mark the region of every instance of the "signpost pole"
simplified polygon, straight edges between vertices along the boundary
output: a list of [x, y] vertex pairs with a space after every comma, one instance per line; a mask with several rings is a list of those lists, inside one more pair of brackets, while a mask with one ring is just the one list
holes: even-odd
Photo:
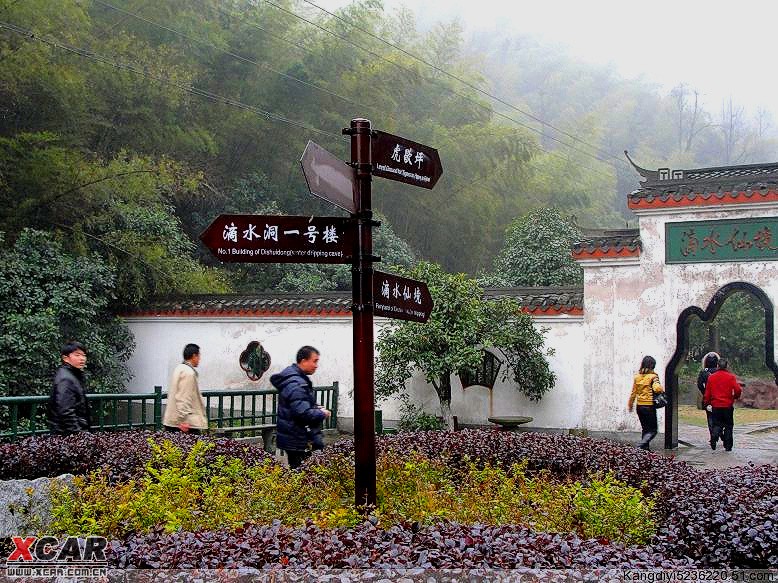
[[373, 222], [371, 204], [371, 125], [369, 120], [357, 118], [351, 121], [350, 128], [343, 131], [351, 136], [351, 162], [355, 169], [354, 197], [356, 204], [356, 214], [352, 215], [355, 220], [357, 229], [352, 268], [353, 308], [354, 414], [355, 462], [355, 503], [357, 507], [370, 508], [376, 505], [376, 459], [374, 417], [374, 348], [372, 279], [373, 275], [372, 232]]

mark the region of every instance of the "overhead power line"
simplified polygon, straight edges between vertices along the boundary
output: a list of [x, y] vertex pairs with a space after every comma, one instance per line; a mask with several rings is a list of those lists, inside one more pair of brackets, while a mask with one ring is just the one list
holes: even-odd
[[[110, 25], [105, 27], [99, 34], [95, 35], [97, 39], [104, 39], [108, 34], [110, 32], [119, 26], [130, 17], [127, 15], [124, 16], [120, 16], [114, 23]], [[144, 0], [140, 5], [134, 8], [133, 16], [140, 13], [150, 4], [151, 0]]]
[[132, 13], [102, 0], [91, 0], [94, 2], [105, 7], [116, 11], [128, 17], [132, 17], [145, 23], [158, 28], [177, 35], [191, 42], [206, 46], [239, 61], [263, 68], [277, 75], [305, 86], [314, 89], [350, 104], [359, 107], [365, 107], [353, 100], [327, 89], [276, 69], [266, 63], [260, 62], [231, 51], [219, 47], [207, 41], [193, 37], [180, 31], [153, 21], [142, 16], [136, 13]]
[[101, 54], [79, 47], [75, 47], [66, 43], [38, 35], [34, 32], [0, 20], [0, 28], [7, 30], [24, 37], [85, 58], [108, 65], [120, 70], [125, 70], [137, 75], [176, 87], [181, 90], [204, 98], [212, 101], [248, 111], [268, 120], [293, 126], [322, 135], [342, 140], [342, 135], [329, 132], [263, 109], [190, 85], [185, 84], [160, 75], [153, 74], [134, 65], [118, 62]]
[[[420, 80], [438, 85], [448, 92], [470, 102], [492, 114], [510, 121], [517, 125], [543, 137], [547, 138], [565, 147], [601, 162], [611, 165], [611, 161], [590, 152], [582, 150], [552, 135], [549, 135], [538, 129], [504, 113], [494, 109], [490, 106], [477, 100], [466, 94], [445, 85], [440, 84], [437, 80], [424, 76], [416, 70], [396, 62], [346, 37], [279, 5], [271, 0], [261, 0], [281, 11], [339, 39], [401, 70], [410, 73]], [[543, 151], [553, 154], [541, 146]], [[613, 158], [609, 153], [609, 157]]]
[[[321, 55], [303, 45], [303, 44], [288, 39], [281, 35], [271, 31], [250, 20], [240, 20], [241, 24], [245, 24], [260, 31], [266, 35], [315, 57], [320, 57]], [[242, 18], [244, 15], [238, 14], [227, 10], [220, 6], [216, 5], [214, 7], [221, 15], [234, 20]], [[346, 70], [353, 73], [356, 71], [351, 67], [329, 58], [328, 60], [338, 67], [341, 70]]]
[[[331, 92], [314, 84], [300, 80], [294, 77], [281, 72], [264, 64], [217, 46], [212, 43], [194, 37], [167, 26], [158, 23], [150, 19], [141, 16], [136, 13], [132, 13], [117, 7], [103, 0], [92, 0], [96, 3], [105, 7], [116, 11], [128, 18], [131, 17], [150, 25], [177, 35], [185, 39], [211, 48], [234, 59], [252, 64], [266, 69], [283, 77], [297, 81], [307, 86], [313, 87], [364, 109], [372, 109], [365, 105]], [[468, 182], [470, 185], [482, 182], [490, 176], [486, 175], [478, 178], [477, 180]], [[235, 16], [220, 8], [219, 11], [230, 16]], [[468, 187], [462, 187], [454, 192], [458, 193]], [[352, 72], [356, 72], [353, 68], [349, 68]], [[388, 114], [389, 118], [393, 119], [392, 115]]]
[[[93, 0], [94, 2], [107, 8], [115, 10], [127, 18], [131, 17], [150, 25], [177, 35], [185, 39], [208, 47], [239, 61], [249, 63], [263, 68], [281, 76], [298, 82], [306, 86], [312, 87], [331, 95], [339, 98], [355, 106], [367, 109], [371, 109], [363, 104], [329, 91], [314, 84], [306, 82], [277, 70], [262, 63], [225, 49], [220, 48], [212, 43], [198, 39], [167, 26], [155, 22], [136, 13], [132, 13], [111, 4], [102, 0]], [[483, 176], [479, 181], [486, 179]], [[393, 119], [391, 115], [388, 116]]]
[[499, 97], [492, 94], [472, 83], [436, 65], [392, 42], [385, 39], [355, 24], [351, 21], [318, 5], [310, 0], [302, 0], [306, 3], [346, 24], [355, 30], [367, 35], [413, 59], [483, 95], [539, 123], [544, 126], [557, 132], [609, 158], [626, 165], [626, 161], [568, 132], [555, 126], [531, 113], [521, 109]]
[[[147, 69], [130, 64], [115, 61], [106, 56], [81, 47], [75, 47], [66, 43], [42, 36], [34, 32], [10, 23], [0, 22], [0, 27], [25, 37], [97, 62], [108, 65], [120, 70], [126, 70], [140, 76], [173, 86], [183, 91], [212, 101], [248, 111], [264, 118], [268, 121], [283, 123], [311, 131], [338, 140], [343, 140], [342, 135], [329, 132], [257, 107], [194, 86], [178, 82], [166, 77], [149, 73]], [[455, 191], [460, 192], [470, 186], [488, 179], [490, 175], [488, 174], [468, 182], [468, 186], [461, 187]], [[547, 151], [547, 153], [568, 162], [568, 158], [552, 151]], [[612, 177], [590, 167], [588, 170], [609, 179]], [[137, 16], [129, 12], [128, 16]], [[457, 173], [448, 173], [456, 177]]]

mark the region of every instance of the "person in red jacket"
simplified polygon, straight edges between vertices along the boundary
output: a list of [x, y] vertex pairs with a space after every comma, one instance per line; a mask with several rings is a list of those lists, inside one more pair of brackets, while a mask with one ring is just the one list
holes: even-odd
[[733, 446], [734, 406], [734, 401], [740, 398], [742, 390], [734, 374], [728, 371], [728, 364], [726, 359], [720, 358], [718, 364], [718, 370], [710, 375], [705, 386], [703, 402], [712, 414], [712, 420], [713, 427], [710, 440], [711, 449], [715, 450], [717, 441], [721, 437], [726, 451], [731, 451]]

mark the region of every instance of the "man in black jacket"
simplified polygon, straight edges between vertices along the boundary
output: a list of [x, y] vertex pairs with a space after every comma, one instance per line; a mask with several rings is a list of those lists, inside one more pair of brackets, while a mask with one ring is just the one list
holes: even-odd
[[[700, 372], [697, 379], [697, 386], [700, 393], [700, 399], [699, 403], [702, 403], [702, 397], [705, 393], [706, 386], [709, 376], [718, 370], [719, 356], [716, 352], [708, 352], [703, 358], [703, 368]], [[713, 417], [711, 412], [706, 409], [707, 423], [711, 440], [713, 437]]]
[[84, 347], [81, 343], [73, 341], [65, 344], [60, 351], [63, 363], [57, 370], [54, 379], [52, 392], [49, 400], [47, 413], [49, 426], [53, 434], [67, 435], [90, 430], [90, 411], [86, 396], [83, 371], [87, 359]]
[[309, 442], [316, 449], [323, 447], [321, 429], [323, 421], [331, 415], [330, 411], [321, 406], [317, 405], [312, 383], [308, 377], [318, 369], [319, 351], [310, 346], [304, 346], [297, 352], [296, 363], [289, 366], [279, 373], [272, 375], [270, 379], [272, 385], [278, 390], [279, 396], [277, 415], [277, 442], [278, 448], [285, 451], [291, 468], [297, 468], [310, 455]]

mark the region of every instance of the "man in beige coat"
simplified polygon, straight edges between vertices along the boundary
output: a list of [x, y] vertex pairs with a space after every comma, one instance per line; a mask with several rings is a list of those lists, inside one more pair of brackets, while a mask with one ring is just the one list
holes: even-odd
[[207, 418], [198, 384], [198, 374], [196, 369], [200, 361], [200, 348], [195, 344], [187, 344], [183, 352], [184, 362], [177, 365], [172, 374], [163, 421], [166, 430], [197, 434], [208, 428]]

